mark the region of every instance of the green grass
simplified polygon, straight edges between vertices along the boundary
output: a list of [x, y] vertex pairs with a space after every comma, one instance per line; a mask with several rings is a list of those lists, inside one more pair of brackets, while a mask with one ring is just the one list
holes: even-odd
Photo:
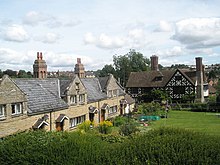
[[170, 111], [168, 114], [168, 118], [166, 119], [161, 119], [152, 123], [151, 127], [154, 129], [154, 128], [163, 127], [172, 127], [183, 128], [196, 131], [196, 132], [200, 132], [211, 135], [216, 135], [220, 136], [220, 118], [217, 117], [215, 113], [196, 112], [180, 111]]

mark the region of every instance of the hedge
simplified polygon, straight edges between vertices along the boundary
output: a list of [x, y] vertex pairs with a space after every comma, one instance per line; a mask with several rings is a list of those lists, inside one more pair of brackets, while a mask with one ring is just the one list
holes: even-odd
[[152, 130], [144, 134], [139, 134], [128, 137], [130, 138], [125, 138], [118, 141], [118, 136], [116, 140], [110, 140], [110, 142], [103, 140], [103, 137], [95, 134], [74, 132], [34, 132], [24, 133], [8, 137], [0, 141], [0, 165], [9, 164], [65, 164], [94, 164], [98, 165], [105, 164], [136, 164], [134, 165], [144, 164], [213, 164], [211, 165], [220, 164], [220, 142], [218, 137], [196, 133], [188, 130], [171, 128], [159, 128], [161, 129]]

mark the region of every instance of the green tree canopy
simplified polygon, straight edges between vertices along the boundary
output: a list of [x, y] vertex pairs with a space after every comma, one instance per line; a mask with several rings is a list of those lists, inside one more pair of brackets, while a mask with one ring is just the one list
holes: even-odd
[[97, 70], [96, 72], [96, 76], [100, 77], [104, 77], [109, 75], [110, 74], [114, 75], [114, 77], [117, 77], [116, 72], [113, 66], [114, 65], [109, 64], [111, 65], [105, 65], [102, 70]]
[[116, 73], [116, 78], [120, 78], [120, 82], [122, 86], [126, 86], [126, 83], [128, 79], [131, 72], [145, 71], [149, 69], [150, 60], [147, 58], [143, 56], [144, 55], [140, 53], [135, 51], [136, 50], [130, 50], [130, 52], [124, 55], [114, 56], [113, 55], [113, 60]]

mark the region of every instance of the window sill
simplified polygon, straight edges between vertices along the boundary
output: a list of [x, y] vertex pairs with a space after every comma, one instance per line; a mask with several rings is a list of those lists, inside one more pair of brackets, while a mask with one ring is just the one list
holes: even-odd
[[20, 113], [18, 114], [12, 114], [11, 116], [12, 118], [21, 116], [23, 114]]
[[0, 119], [0, 121], [6, 120], [6, 117], [5, 116], [1, 116]]

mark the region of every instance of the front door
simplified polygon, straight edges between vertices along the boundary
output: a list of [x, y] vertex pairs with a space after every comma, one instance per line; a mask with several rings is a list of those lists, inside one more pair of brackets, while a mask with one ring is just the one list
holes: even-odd
[[101, 122], [105, 120], [105, 110], [101, 110]]
[[57, 122], [56, 125], [56, 130], [59, 131], [63, 131], [63, 124], [64, 126], [63, 122]]

